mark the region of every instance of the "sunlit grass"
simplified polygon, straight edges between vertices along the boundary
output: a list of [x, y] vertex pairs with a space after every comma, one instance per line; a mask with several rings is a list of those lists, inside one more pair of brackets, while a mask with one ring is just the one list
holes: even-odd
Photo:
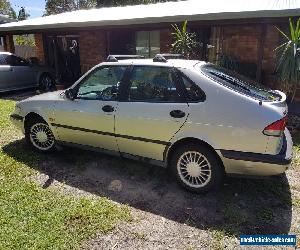
[[14, 107], [14, 102], [0, 100], [0, 125], [1, 139], [0, 143], [1, 147], [0, 156], [0, 249], [71, 249], [78, 248], [83, 240], [99, 232], [105, 233], [113, 229], [119, 221], [130, 219], [130, 213], [129, 208], [115, 204], [103, 197], [92, 199], [64, 195], [53, 189], [48, 190], [42, 188], [35, 183], [29, 180], [28, 176], [38, 173], [33, 168], [42, 161], [44, 156], [23, 150], [19, 148], [18, 144], [10, 144], [10, 150], [18, 157], [9, 156], [2, 148], [15, 139], [12, 138], [20, 137], [20, 133], [13, 127], [9, 120], [9, 115], [12, 111]]

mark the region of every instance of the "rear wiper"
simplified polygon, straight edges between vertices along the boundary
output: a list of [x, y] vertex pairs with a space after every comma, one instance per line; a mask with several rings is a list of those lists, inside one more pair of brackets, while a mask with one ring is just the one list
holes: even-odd
[[231, 82], [232, 84], [241, 88], [249, 92], [251, 92], [251, 90], [246, 87], [246, 86], [242, 84], [243, 83], [232, 79]]
[[212, 72], [210, 73], [226, 81], [228, 81], [233, 85], [245, 90], [249, 92], [251, 92], [250, 89], [249, 89], [241, 82], [225, 74], [221, 73]]

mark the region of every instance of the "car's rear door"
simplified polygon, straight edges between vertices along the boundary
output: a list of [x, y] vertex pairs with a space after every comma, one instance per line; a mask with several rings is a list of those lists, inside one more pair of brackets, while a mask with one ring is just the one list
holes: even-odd
[[22, 58], [14, 55], [11, 55], [7, 57], [8, 64], [11, 66], [12, 71], [14, 75], [14, 79], [16, 87], [22, 89], [20, 88], [25, 88], [32, 87], [36, 86], [37, 78], [37, 69], [29, 64], [29, 62]]
[[121, 153], [144, 157], [156, 160], [162, 161], [164, 157], [164, 151], [169, 144], [172, 137], [178, 132], [185, 122], [189, 114], [189, 107], [180, 92], [180, 87], [177, 81], [172, 68], [167, 67], [149, 66], [134, 66], [129, 77], [126, 90], [125, 99], [119, 103], [116, 113], [116, 121], [115, 126], [117, 142]]
[[119, 83], [123, 76], [127, 66], [102, 66], [95, 69], [82, 80], [75, 89], [78, 88], [78, 92], [74, 100], [64, 99], [61, 101], [56, 103], [54, 110], [54, 117], [52, 125], [56, 128], [56, 131], [61, 142], [70, 143], [88, 146], [97, 147], [111, 151], [118, 151], [117, 143], [114, 135], [115, 129], [115, 114], [118, 107], [118, 101], [117, 99]]

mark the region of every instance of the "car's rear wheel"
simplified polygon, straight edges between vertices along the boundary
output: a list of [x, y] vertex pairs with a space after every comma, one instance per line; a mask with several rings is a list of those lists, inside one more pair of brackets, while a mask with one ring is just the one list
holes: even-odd
[[52, 77], [48, 74], [44, 73], [40, 78], [39, 85], [40, 90], [44, 92], [54, 91], [56, 89], [55, 82]]
[[26, 141], [35, 149], [39, 151], [44, 152], [52, 151], [55, 147], [55, 138], [51, 129], [47, 123], [42, 119], [34, 119], [33, 121], [29, 121], [27, 125], [26, 130], [25, 137], [26, 135]]
[[202, 145], [194, 144], [189, 144], [177, 148], [173, 154], [171, 161], [171, 167], [174, 175], [179, 183], [186, 189], [193, 192], [202, 193], [219, 188], [223, 180], [224, 173], [223, 168], [214, 152], [210, 149]]

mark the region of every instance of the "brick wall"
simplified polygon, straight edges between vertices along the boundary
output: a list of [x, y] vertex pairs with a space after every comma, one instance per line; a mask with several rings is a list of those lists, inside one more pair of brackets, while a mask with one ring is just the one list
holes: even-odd
[[41, 34], [35, 34], [34, 36], [35, 42], [36, 56], [39, 60], [41, 63], [45, 63], [45, 53], [44, 48], [43, 35]]
[[259, 25], [235, 25], [231, 26], [226, 26], [222, 27], [222, 42], [221, 49], [224, 54], [231, 56], [235, 58], [239, 61], [253, 63], [257, 63], [257, 54], [258, 44], [260, 37], [260, 29]]
[[87, 71], [94, 66], [105, 60], [107, 56], [106, 39], [106, 35], [105, 31], [95, 30], [97, 31], [83, 31], [78, 34], [80, 35], [79, 42], [79, 50], [80, 55], [81, 69], [82, 73], [86, 72]]
[[13, 35], [6, 35], [5, 37], [4, 46], [4, 50], [8, 52], [15, 53], [14, 41], [13, 40]]
[[264, 48], [264, 54], [262, 62], [262, 66], [264, 73], [264, 77], [263, 81], [268, 85], [275, 88], [276, 87], [277, 79], [274, 73], [275, 72], [276, 64], [276, 55], [274, 49], [278, 46], [279, 42], [279, 33], [276, 28], [272, 25], [267, 25], [266, 30]]
[[[261, 24], [247, 24], [243, 25], [237, 25], [225, 26], [221, 27], [220, 42], [220, 47], [219, 52], [220, 52], [235, 58], [240, 62], [253, 63], [257, 65], [260, 58], [260, 46], [262, 46], [262, 69], [263, 73], [262, 78], [263, 83], [267, 85], [274, 86], [275, 84], [276, 78], [274, 75], [276, 64], [276, 58], [274, 50], [278, 45], [279, 39], [279, 35], [276, 29], [273, 24], [269, 24], [265, 25], [265, 29]], [[263, 44], [260, 43], [263, 41]]]

